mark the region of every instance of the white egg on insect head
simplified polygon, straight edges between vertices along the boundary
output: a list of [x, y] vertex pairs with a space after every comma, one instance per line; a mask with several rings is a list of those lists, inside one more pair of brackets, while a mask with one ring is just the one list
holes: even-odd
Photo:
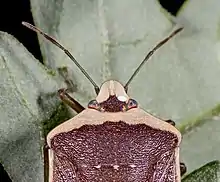
[[182, 30], [182, 28], [178, 29], [154, 47], [147, 55], [125, 85], [122, 84], [115, 80], [111, 80], [104, 82], [100, 88], [80, 65], [67, 49], [66, 49], [54, 39], [37, 28], [27, 23], [22, 23], [27, 27], [41, 34], [65, 52], [94, 86], [97, 96], [94, 100], [91, 100], [86, 108], [82, 106], [63, 89], [59, 90], [60, 98], [73, 109], [79, 113], [79, 114], [54, 128], [47, 136], [47, 140], [49, 157], [49, 175], [47, 179], [51, 182], [97, 182], [101, 181], [110, 182], [114, 181], [121, 182], [180, 182], [181, 174], [184, 172], [185, 166], [179, 162], [179, 147], [181, 140], [181, 133], [171, 124], [175, 124], [170, 120], [166, 122], [146, 112], [138, 107], [137, 101], [127, 95], [128, 86], [145, 62], [152, 56], [155, 51], [176, 34]]
[[121, 101], [126, 102], [127, 100], [128, 99], [124, 96], [123, 95], [119, 95], [118, 97], [117, 95], [117, 99]]

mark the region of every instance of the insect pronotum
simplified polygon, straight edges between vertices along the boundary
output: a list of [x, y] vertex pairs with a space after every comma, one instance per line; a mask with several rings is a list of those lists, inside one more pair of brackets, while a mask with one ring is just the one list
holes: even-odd
[[171, 120], [165, 121], [155, 117], [138, 107], [138, 103], [127, 94], [128, 86], [143, 65], [153, 54], [159, 48], [184, 28], [179, 28], [172, 33], [166, 38], [157, 44], [147, 55], [124, 86], [116, 80], [105, 81], [100, 88], [98, 86], [67, 49], [66, 49], [54, 39], [36, 27], [26, 22], [22, 22], [25, 26], [42, 35], [65, 52], [70, 59], [74, 62], [93, 85], [97, 95], [96, 99], [89, 102], [87, 108], [85, 108], [69, 95], [65, 89], [60, 89], [59, 94], [61, 99], [72, 108], [80, 114], [54, 128], [47, 136], [47, 142], [49, 149], [49, 182], [180, 182], [181, 178], [181, 174], [185, 173], [186, 169], [185, 165], [179, 161], [179, 148], [181, 140], [181, 133], [174, 127], [175, 123]]

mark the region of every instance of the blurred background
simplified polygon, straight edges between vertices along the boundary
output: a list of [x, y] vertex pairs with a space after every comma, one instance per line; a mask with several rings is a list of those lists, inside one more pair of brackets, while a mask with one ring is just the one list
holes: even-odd
[[[32, 14], [31, 13], [29, 0], [16, 0], [18, 1], [10, 0], [1, 1], [0, 12], [0, 31], [3, 31], [8, 33], [12, 35], [18, 39], [38, 60], [42, 61], [42, 58], [39, 47], [36, 33], [28, 29], [21, 25], [21, 21], [26, 21], [31, 23], [33, 24]], [[184, 2], [184, 0], [159, 0], [160, 4], [169, 12], [175, 16], [180, 8]], [[0, 182], [7, 182], [11, 181], [8, 177], [7, 173], [3, 170], [3, 168], [0, 163]]]

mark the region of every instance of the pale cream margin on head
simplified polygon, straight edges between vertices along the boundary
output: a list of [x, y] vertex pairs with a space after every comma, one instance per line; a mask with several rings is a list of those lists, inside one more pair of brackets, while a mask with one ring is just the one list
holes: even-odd
[[[142, 123], [157, 129], [168, 131], [173, 133], [177, 135], [180, 143], [181, 139], [181, 135], [179, 131], [173, 126], [169, 124], [139, 108], [134, 108], [129, 110], [125, 112], [118, 112], [114, 113], [106, 112], [101, 112], [94, 109], [87, 108], [74, 117], [63, 123], [59, 125], [50, 132], [47, 136], [47, 140], [49, 147], [50, 145], [50, 141], [55, 135], [63, 132], [67, 132], [80, 127], [84, 125], [92, 124], [97, 125], [97, 124], [101, 124], [106, 121], [110, 121], [114, 122], [123, 121], [127, 122], [129, 124], [138, 124]], [[104, 101], [108, 99], [110, 95], [115, 95], [121, 99], [124, 100], [128, 101], [129, 97], [126, 93], [123, 86], [119, 82], [114, 80], [109, 80], [111, 81], [106, 81], [101, 87], [100, 91], [96, 99], [99, 103]]]

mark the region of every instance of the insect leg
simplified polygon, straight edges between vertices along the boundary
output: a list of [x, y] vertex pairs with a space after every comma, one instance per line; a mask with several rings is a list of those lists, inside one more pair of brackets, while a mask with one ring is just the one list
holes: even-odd
[[175, 126], [175, 122], [174, 121], [169, 119], [170, 120], [166, 120], [164, 121], [170, 124], [173, 126]]
[[186, 165], [184, 163], [180, 162], [180, 171], [182, 177], [185, 173], [186, 173], [187, 169]]
[[58, 92], [60, 99], [74, 110], [78, 113], [82, 112], [85, 108], [79, 103], [74, 99], [67, 93], [67, 89], [62, 89], [58, 90]]
[[49, 180], [49, 152], [48, 154], [49, 147], [46, 142], [46, 137], [44, 141], [45, 142], [43, 147], [43, 151], [44, 163], [44, 182], [48, 182]]

